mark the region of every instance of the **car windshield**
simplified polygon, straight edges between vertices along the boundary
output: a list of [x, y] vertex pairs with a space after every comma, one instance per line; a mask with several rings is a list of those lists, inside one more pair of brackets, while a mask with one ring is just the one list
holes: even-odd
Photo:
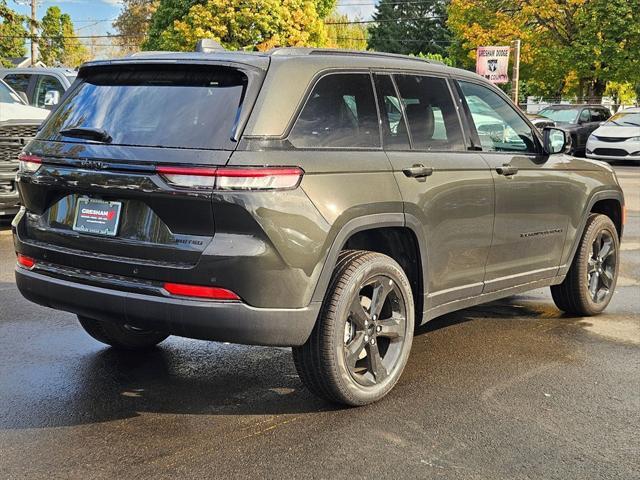
[[640, 112], [619, 112], [611, 117], [607, 122], [608, 125], [631, 126], [640, 126]]
[[546, 108], [537, 113], [543, 116], [548, 118], [556, 122], [569, 123], [575, 123], [576, 120], [580, 112], [580, 109], [569, 108], [557, 109]]
[[99, 131], [113, 145], [144, 146], [202, 149], [230, 149], [234, 146], [231, 139], [237, 121], [248, 80], [246, 75], [238, 70], [230, 67], [192, 66], [187, 70], [183, 66], [167, 65], [162, 66], [126, 68], [118, 67], [104, 67], [87, 71], [81, 82], [59, 106], [55, 113], [43, 127], [40, 138], [55, 141], [82, 142], [87, 136], [67, 135], [63, 132], [78, 131]]
[[0, 103], [4, 103], [21, 104], [23, 103], [18, 95], [13, 92], [5, 83], [0, 81]]

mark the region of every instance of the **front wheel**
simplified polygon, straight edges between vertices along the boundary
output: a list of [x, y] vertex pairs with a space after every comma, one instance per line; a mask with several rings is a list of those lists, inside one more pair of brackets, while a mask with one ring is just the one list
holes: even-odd
[[411, 287], [406, 275], [400, 266], [390, 257], [377, 253], [365, 251], [343, 251], [339, 258], [321, 312], [310, 337], [303, 346], [293, 348], [293, 357], [297, 371], [306, 387], [315, 394], [329, 401], [354, 406], [363, 405], [377, 401], [389, 392], [397, 382], [407, 362], [413, 338], [415, 312]]
[[551, 291], [554, 302], [559, 309], [571, 314], [583, 316], [590, 316], [599, 314], [606, 308], [610, 301], [614, 292], [617, 280], [619, 265], [619, 240], [617, 230], [609, 217], [601, 214], [591, 214], [588, 219], [572, 264], [563, 283], [551, 287]]

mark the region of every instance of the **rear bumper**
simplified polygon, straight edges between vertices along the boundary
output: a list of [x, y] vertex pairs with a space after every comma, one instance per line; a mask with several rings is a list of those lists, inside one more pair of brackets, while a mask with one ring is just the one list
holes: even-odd
[[280, 346], [301, 346], [308, 338], [315, 323], [320, 307], [320, 303], [312, 303], [308, 307], [297, 309], [279, 309], [255, 308], [240, 302], [221, 302], [171, 298], [130, 292], [73, 282], [17, 267], [15, 273], [17, 286], [24, 297], [37, 304], [105, 321], [123, 322], [142, 327], [157, 329], [177, 336], [245, 344]]

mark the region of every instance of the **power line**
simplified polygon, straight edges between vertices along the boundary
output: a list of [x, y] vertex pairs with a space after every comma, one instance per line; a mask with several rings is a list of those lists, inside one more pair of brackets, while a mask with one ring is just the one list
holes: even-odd
[[411, 17], [394, 19], [374, 20], [367, 20], [347, 21], [329, 22], [325, 22], [325, 25], [341, 25], [360, 24], [383, 23], [395, 22], [408, 21], [415, 21], [438, 20], [442, 20], [448, 18], [445, 16], [430, 16], [428, 17]]
[[[433, 0], [415, 0], [413, 1], [406, 1], [390, 2], [386, 2], [386, 5], [401, 5], [424, 4], [433, 4]], [[335, 5], [339, 7], [360, 6], [375, 6], [379, 5], [379, 2], [364, 2], [360, 3], [338, 3]]]

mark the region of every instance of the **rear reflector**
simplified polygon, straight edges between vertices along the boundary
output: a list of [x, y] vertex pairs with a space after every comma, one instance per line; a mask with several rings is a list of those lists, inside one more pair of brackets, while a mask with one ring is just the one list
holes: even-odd
[[212, 168], [165, 166], [158, 166], [155, 170], [171, 184], [179, 187], [190, 188], [214, 188], [218, 190], [274, 190], [295, 189], [299, 184], [304, 172], [300, 167], [252, 167], [240, 168], [230, 167]]
[[33, 258], [25, 256], [21, 254], [17, 254], [17, 263], [21, 266], [28, 269], [32, 269], [35, 266], [36, 262]]
[[37, 171], [40, 167], [42, 163], [42, 159], [36, 156], [27, 154], [20, 154], [18, 158], [19, 160], [19, 172], [24, 173], [33, 173]]
[[164, 283], [164, 289], [172, 295], [190, 297], [203, 298], [215, 300], [230, 300], [237, 301], [241, 299], [234, 293], [226, 289], [215, 287], [211, 287], [172, 283]]

